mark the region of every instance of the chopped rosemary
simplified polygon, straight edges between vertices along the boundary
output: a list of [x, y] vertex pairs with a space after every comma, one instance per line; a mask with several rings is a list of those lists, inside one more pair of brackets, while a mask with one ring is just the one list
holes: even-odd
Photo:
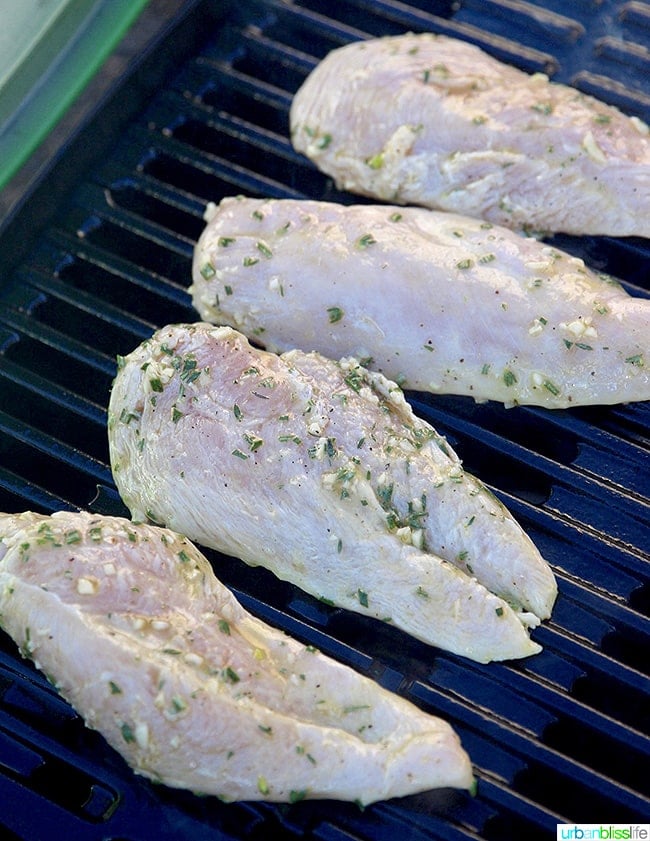
[[362, 387], [364, 383], [363, 375], [356, 370], [350, 370], [344, 378], [345, 383], [355, 392], [359, 392]]
[[172, 697], [171, 702], [172, 709], [174, 713], [180, 713], [187, 709], [187, 703], [179, 696], [176, 695]]
[[263, 444], [263, 439], [251, 433], [245, 433], [244, 437], [248, 444], [251, 452], [254, 452], [260, 448]]
[[371, 245], [376, 243], [376, 241], [372, 234], [368, 233], [363, 235], [358, 239], [357, 244], [359, 248], [365, 248]]
[[282, 443], [292, 442], [299, 445], [302, 443], [302, 439], [298, 435], [294, 434], [282, 434], [278, 436], [278, 440]]
[[335, 306], [327, 308], [328, 315], [330, 323], [335, 323], [339, 321], [343, 318], [344, 313], [342, 309]]
[[121, 727], [121, 733], [123, 738], [125, 742], [130, 743], [135, 742], [135, 735], [131, 726], [127, 723], [123, 723]]
[[560, 393], [560, 389], [550, 380], [545, 380], [543, 384], [544, 388], [548, 390], [552, 395], [556, 396]]

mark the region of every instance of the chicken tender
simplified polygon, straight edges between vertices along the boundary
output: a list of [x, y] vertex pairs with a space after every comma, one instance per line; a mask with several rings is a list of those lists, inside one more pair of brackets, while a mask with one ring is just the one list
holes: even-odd
[[555, 577], [528, 536], [484, 485], [464, 471], [457, 455], [429, 424], [415, 417], [398, 386], [349, 359], [334, 362], [318, 354], [293, 351], [280, 356], [253, 348], [242, 334], [230, 328], [197, 323], [164, 327], [122, 361], [113, 387], [109, 407], [109, 442], [113, 474], [120, 494], [135, 520], [149, 519], [183, 533], [196, 542], [268, 569], [318, 598], [393, 624], [424, 641], [480, 661], [526, 656], [540, 650], [527, 631], [549, 615], [556, 595]]
[[0, 515], [0, 613], [2, 626], [92, 727], [98, 730], [138, 773], [158, 782], [232, 800], [296, 801], [305, 798], [334, 798], [365, 803], [441, 786], [469, 788], [473, 781], [470, 761], [451, 727], [357, 673], [251, 616], [216, 578], [208, 561], [187, 539], [168, 530], [120, 518], [64, 511], [49, 516], [30, 513]]
[[552, 82], [542, 73], [530, 75], [497, 60], [469, 42], [427, 33], [398, 35], [354, 42], [330, 52], [312, 71], [294, 97], [290, 114], [291, 137], [296, 150], [306, 155], [342, 189], [398, 204], [416, 204], [478, 217], [508, 227], [537, 231], [648, 237], [650, 233], [650, 137], [647, 124], [568, 86]]

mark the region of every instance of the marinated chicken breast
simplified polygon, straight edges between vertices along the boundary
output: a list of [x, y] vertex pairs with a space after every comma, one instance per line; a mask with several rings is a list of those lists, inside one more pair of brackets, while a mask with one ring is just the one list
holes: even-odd
[[164, 327], [123, 360], [111, 392], [108, 423], [111, 464], [118, 489], [135, 520], [149, 519], [177, 530], [199, 543], [269, 569], [279, 577], [328, 602], [392, 623], [421, 640], [483, 662], [524, 656], [540, 651], [526, 630], [549, 615], [557, 591], [554, 576], [527, 535], [481, 482], [464, 472], [458, 457], [431, 426], [415, 417], [398, 386], [349, 359], [337, 363], [315, 353], [293, 351], [280, 356], [253, 348], [242, 334], [230, 328], [198, 323]]
[[451, 727], [348, 668], [276, 630], [249, 614], [216, 578], [208, 561], [187, 539], [167, 530], [118, 518], [60, 511], [50, 517], [32, 513], [0, 516], [0, 603], [2, 626], [91, 726], [99, 731], [137, 772], [159, 782], [233, 800], [295, 801], [305, 797], [358, 800], [364, 803], [440, 786], [467, 788], [473, 784], [470, 762]]
[[542, 73], [530, 75], [493, 58], [474, 45], [444, 36], [427, 33], [402, 35], [355, 42], [330, 52], [312, 71], [294, 97], [290, 114], [291, 138], [296, 149], [307, 156], [342, 189], [398, 204], [414, 204], [471, 215], [513, 228], [583, 234], [650, 236], [650, 137], [647, 124], [570, 87], [552, 82]]
[[612, 278], [590, 270], [583, 261], [511, 230], [450, 213], [382, 205], [344, 206], [326, 202], [229, 198], [206, 209], [207, 224], [195, 248], [191, 294], [202, 321], [231, 325], [270, 350], [312, 349], [335, 359], [351, 355], [408, 389], [465, 395], [512, 404], [531, 404], [551, 408], [650, 400], [650, 300], [632, 297]]

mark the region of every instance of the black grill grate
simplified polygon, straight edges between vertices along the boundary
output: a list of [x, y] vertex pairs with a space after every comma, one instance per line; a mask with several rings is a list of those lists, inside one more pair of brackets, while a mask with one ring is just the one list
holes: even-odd
[[[120, 760], [19, 656], [10, 639], [0, 638], [0, 822], [4, 837], [27, 839], [270, 838], [358, 841], [365, 839], [527, 841], [554, 838], [556, 822], [621, 822], [650, 820], [650, 574], [650, 404], [556, 412], [475, 404], [463, 398], [411, 395], [416, 409], [452, 441], [470, 471], [480, 476], [516, 515], [557, 572], [560, 594], [552, 620], [534, 633], [545, 651], [528, 661], [480, 666], [434, 650], [391, 629], [319, 603], [262, 571], [209, 552], [219, 575], [250, 610], [453, 723], [475, 763], [480, 785], [476, 798], [442, 790], [361, 810], [348, 804], [303, 803], [290, 807], [222, 803], [152, 786], [132, 775]], [[20, 260], [3, 260], [0, 330], [0, 511], [88, 508], [106, 513], [125, 513], [111, 481], [105, 429], [106, 407], [117, 354], [126, 354], [159, 325], [195, 319], [187, 293], [193, 244], [201, 230], [204, 203], [233, 193], [352, 201], [292, 150], [287, 134], [290, 97], [315, 63], [331, 49], [357, 37], [425, 30], [460, 36], [529, 71], [540, 70], [650, 120], [650, 3], [581, 0], [549, 2], [389, 0], [254, 0], [224, 8], [217, 1], [193, 3], [181, 37], [200, 45], [174, 64], [170, 77], [148, 97], [130, 76], [56, 168], [0, 234], [4, 255], [17, 251], [16, 230], [25, 236]], [[621, 278], [632, 295], [650, 296], [650, 246], [639, 239], [556, 237], [557, 244]], [[90, 169], [74, 172], [73, 149], [92, 145], [100, 132], [108, 132], [110, 153], [90, 160]], [[28, 234], [43, 196], [48, 195], [48, 223]], [[122, 125], [116, 117], [123, 97], [134, 113]], [[158, 47], [168, 53], [177, 33], [172, 27]], [[142, 74], [156, 68], [157, 52], [144, 58]]]

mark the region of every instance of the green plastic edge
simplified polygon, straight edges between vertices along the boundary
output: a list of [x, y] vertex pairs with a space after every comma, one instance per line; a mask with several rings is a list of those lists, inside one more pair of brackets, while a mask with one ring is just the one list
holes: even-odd
[[26, 98], [23, 104], [0, 134], [0, 188], [1, 190], [54, 128], [94, 76], [150, 0], [107, 0], [94, 9], [80, 22], [76, 33], [69, 46], [52, 66], [39, 85]]

